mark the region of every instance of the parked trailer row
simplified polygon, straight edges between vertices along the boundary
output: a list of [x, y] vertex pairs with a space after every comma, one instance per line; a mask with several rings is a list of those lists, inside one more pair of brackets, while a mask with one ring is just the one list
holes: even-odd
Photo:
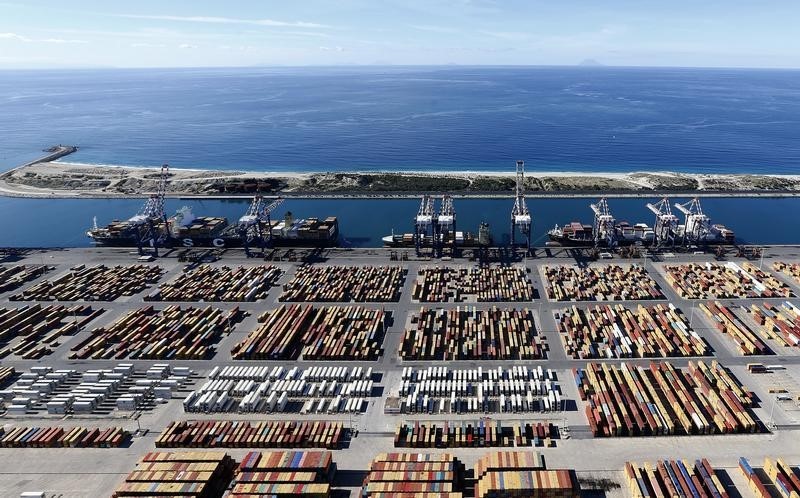
[[6, 402], [10, 414], [24, 414], [39, 407], [46, 408], [48, 414], [55, 415], [92, 413], [102, 409], [113, 409], [114, 406], [121, 411], [134, 411], [155, 398], [169, 399], [172, 394], [188, 382], [189, 370], [176, 366], [171, 373], [168, 365], [155, 365], [146, 371], [145, 379], [133, 379], [135, 370], [133, 364], [120, 364], [110, 369], [99, 369], [87, 370], [82, 374], [73, 369], [54, 370], [50, 366], [33, 367], [30, 372], [23, 373], [17, 381], [8, 389], [0, 391], [0, 398]]
[[635, 309], [618, 304], [612, 305], [599, 305], [581, 310], [574, 305], [561, 312], [554, 312], [557, 330], [562, 336], [566, 353], [575, 359], [690, 356], [705, 356], [711, 354], [710, 347], [702, 337], [690, 327], [689, 321], [679, 309], [670, 303], [647, 306], [639, 304]]
[[377, 456], [373, 461], [363, 484], [360, 495], [365, 498], [425, 496], [443, 498], [459, 498], [463, 496], [465, 473], [464, 465], [450, 454], [383, 453]]
[[780, 345], [786, 347], [796, 347], [800, 346], [800, 308], [788, 300], [780, 304], [775, 304], [766, 302], [755, 304], [751, 304], [749, 310], [752, 315], [754, 320], [759, 324], [763, 333], [769, 338], [774, 340]]
[[783, 273], [794, 278], [795, 282], [800, 283], [800, 263], [788, 263], [779, 261], [773, 263], [773, 270]]
[[216, 380], [246, 380], [263, 381], [268, 380], [272, 381], [283, 380], [304, 380], [317, 382], [326, 380], [330, 381], [334, 380], [344, 382], [349, 382], [359, 380], [372, 380], [373, 372], [372, 367], [365, 368], [361, 367], [312, 367], [302, 369], [298, 367], [287, 368], [280, 366], [271, 367], [267, 366], [216, 366], [208, 375], [209, 379]]
[[26, 283], [33, 280], [54, 268], [46, 265], [0, 265], [0, 293], [16, 289]]
[[331, 306], [321, 307], [293, 304], [266, 312], [257, 318], [261, 325], [231, 350], [233, 359], [262, 360], [297, 359], [301, 354], [304, 360], [376, 360], [382, 353], [382, 344], [385, 333], [385, 325], [387, 313], [380, 309], [371, 309], [359, 306]]
[[667, 281], [683, 299], [716, 299], [794, 297], [794, 293], [788, 285], [775, 277], [761, 270], [750, 262], [744, 262], [741, 266], [734, 262], [728, 262], [724, 264], [707, 262], [703, 264], [694, 263], [679, 265], [668, 265], [664, 266]]
[[556, 301], [615, 301], [664, 299], [664, 296], [657, 284], [650, 276], [645, 268], [636, 264], [629, 265], [603, 265], [586, 267], [570, 266], [543, 266], [542, 270], [546, 281], [546, 291], [549, 299]]
[[65, 447], [84, 447], [107, 448], [120, 447], [129, 441], [131, 435], [120, 427], [114, 427], [105, 429], [81, 427], [12, 427], [10, 428], [0, 429], [0, 447], [7, 448], [42, 448]]
[[543, 337], [537, 333], [533, 312], [528, 309], [501, 309], [494, 307], [488, 310], [480, 310], [474, 307], [458, 307], [451, 309], [430, 309], [424, 308], [410, 317], [410, 327], [405, 330], [399, 348], [399, 354], [402, 360], [506, 360], [541, 359], [545, 358], [546, 344]]
[[111, 325], [93, 330], [88, 338], [72, 347], [69, 359], [156, 359], [163, 360], [186, 359], [209, 359], [215, 352], [215, 345], [226, 334], [231, 332], [233, 325], [241, 321], [243, 313], [237, 307], [227, 311], [209, 306], [204, 308], [184, 307], [173, 305], [161, 310], [148, 306], [130, 311]]
[[189, 496], [199, 498], [222, 496], [232, 479], [235, 463], [232, 458], [223, 452], [178, 452], [174, 453], [152, 452], [143, 456], [136, 467], [114, 491], [112, 498], [151, 496], [170, 497], [184, 497]]
[[494, 381], [507, 380], [530, 380], [541, 381], [548, 380], [553, 381], [557, 380], [556, 372], [551, 369], [545, 369], [540, 365], [529, 368], [525, 364], [505, 368], [501, 367], [491, 368], [480, 367], [473, 369], [451, 369], [445, 366], [430, 366], [426, 368], [406, 367], [402, 369], [401, 377], [402, 381], [417, 382], [422, 382], [430, 380], [447, 380], [477, 382], [488, 380]]
[[[0, 351], [0, 359], [12, 353], [24, 359], [39, 359], [51, 353], [58, 344], [59, 339], [66, 335], [74, 335], [85, 328], [90, 322], [104, 313], [105, 309], [94, 309], [90, 306], [82, 305], [68, 306], [43, 306], [39, 304], [34, 304], [18, 308], [0, 308], [0, 343], [7, 343]], [[8, 342], [20, 337], [20, 341], [13, 345]]]
[[651, 362], [649, 368], [622, 363], [619, 367], [607, 364], [589, 363], [586, 369], [572, 369], [581, 399], [587, 401], [586, 414], [592, 433], [596, 436], [628, 436], [731, 433], [755, 432], [761, 428], [751, 409], [754, 394], [745, 389], [732, 373], [714, 361], [709, 364], [690, 361], [686, 371], [666, 362]]
[[53, 280], [46, 280], [32, 286], [22, 292], [11, 297], [10, 300], [27, 301], [113, 301], [123, 296], [131, 296], [145, 290], [149, 285], [157, 282], [164, 273], [163, 267], [147, 265], [121, 265], [110, 267], [103, 265], [88, 267], [84, 265], [74, 266], [66, 275]]
[[714, 469], [706, 459], [698, 459], [693, 462], [682, 460], [660, 460], [653, 464], [647, 462], [643, 464], [626, 462], [625, 467], [625, 475], [630, 493], [633, 498], [669, 498], [674, 496], [728, 498], [729, 493]]
[[442, 267], [421, 267], [412, 289], [412, 299], [418, 302], [463, 302], [468, 301], [487, 302], [532, 301], [536, 294], [529, 276], [529, 270], [523, 267], [478, 267], [464, 268]]
[[230, 448], [241, 447], [264, 448], [323, 448], [338, 449], [346, 433], [342, 422], [310, 421], [303, 422], [293, 421], [238, 421], [204, 420], [202, 421], [172, 421], [156, 440], [156, 447], [163, 448], [189, 447], [194, 448]]
[[279, 301], [330, 302], [398, 302], [407, 270], [398, 266], [309, 266], [300, 266], [291, 281], [283, 285], [283, 293], [279, 296]]
[[764, 355], [773, 353], [762, 338], [746, 324], [742, 320], [734, 311], [734, 306], [725, 306], [718, 301], [702, 303], [699, 306], [713, 321], [716, 327], [720, 332], [729, 336], [736, 342], [738, 352], [743, 355]]
[[399, 412], [406, 414], [432, 414], [497, 413], [518, 413], [564, 411], [564, 401], [559, 391], [550, 391], [546, 394], [535, 395], [530, 390], [524, 394], [516, 394], [493, 396], [483, 394], [479, 385], [477, 396], [456, 396], [454, 392], [448, 397], [441, 397], [424, 394], [412, 393], [400, 398]]
[[425, 448], [501, 447], [555, 446], [555, 440], [559, 435], [558, 426], [545, 422], [532, 422], [528, 423], [485, 420], [477, 421], [411, 422], [399, 423], [395, 431], [394, 440], [394, 447]]
[[254, 301], [266, 298], [270, 289], [277, 284], [283, 272], [277, 267], [270, 265], [229, 267], [223, 266], [200, 265], [196, 268], [186, 270], [180, 275], [169, 282], [163, 284], [143, 298], [147, 301], [237, 302]]

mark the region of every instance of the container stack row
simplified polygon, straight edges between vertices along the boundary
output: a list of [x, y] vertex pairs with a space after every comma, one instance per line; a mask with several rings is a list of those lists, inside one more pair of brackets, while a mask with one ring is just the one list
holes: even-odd
[[156, 283], [165, 272], [160, 266], [140, 265], [133, 265], [108, 267], [104, 265], [88, 267], [84, 265], [72, 267], [67, 274], [53, 280], [45, 280], [26, 289], [22, 292], [11, 297], [11, 300], [26, 301], [113, 301], [123, 296], [131, 296], [143, 291], [151, 284]]
[[797, 498], [800, 494], [800, 473], [781, 458], [775, 459], [767, 457], [764, 461], [763, 470], [766, 479], [763, 479], [750, 464], [747, 459], [743, 457], [739, 459], [739, 468], [746, 479], [751, 490], [757, 498], [773, 498], [775, 495], [769, 490], [775, 490], [777, 495], [783, 498]]
[[250, 452], [243, 459], [235, 476], [235, 481], [229, 498], [254, 498], [258, 496], [280, 498], [304, 497], [309, 498], [325, 498], [330, 496], [330, 484], [334, 477], [336, 469], [329, 451], [277, 451], [275, 452]]
[[521, 360], [543, 359], [546, 354], [546, 344], [543, 337], [537, 333], [533, 312], [528, 309], [500, 309], [496, 307], [486, 310], [480, 310], [474, 307], [458, 307], [450, 309], [430, 309], [424, 308], [410, 317], [410, 327], [405, 330], [399, 347], [399, 354], [402, 360]]
[[279, 296], [279, 301], [318, 302], [395, 302], [399, 300], [401, 290], [407, 270], [397, 266], [300, 266], [292, 280], [283, 286], [283, 293]]
[[[104, 309], [94, 309], [90, 306], [82, 305], [68, 306], [43, 306], [39, 304], [34, 304], [18, 308], [0, 308], [0, 343], [7, 343], [0, 351], [0, 359], [12, 353], [24, 359], [38, 359], [50, 354], [57, 345], [60, 338], [66, 335], [74, 335], [85, 328], [90, 322], [104, 313]], [[21, 339], [13, 346], [8, 343], [17, 337]]]
[[584, 267], [572, 266], [543, 266], [542, 270], [545, 276], [548, 298], [555, 301], [615, 301], [664, 299], [663, 294], [656, 283], [642, 266], [633, 265], [608, 265]]
[[302, 354], [304, 360], [375, 360], [381, 355], [387, 313], [379, 309], [371, 309], [360, 306], [334, 306], [316, 307], [308, 305], [293, 304], [281, 306], [273, 311], [264, 312], [258, 319], [261, 325], [232, 349], [233, 359], [258, 359], [263, 360], [296, 359]]
[[518, 497], [541, 498], [578, 498], [580, 494], [580, 487], [575, 472], [571, 470], [547, 470], [541, 454], [537, 452], [507, 452], [490, 453], [477, 461], [475, 468], [474, 476], [476, 480], [475, 489], [475, 498], [495, 498]]
[[276, 367], [225, 367], [221, 369], [217, 366], [209, 375], [209, 380], [198, 389], [189, 393], [183, 402], [185, 412], [267, 412], [297, 412], [304, 414], [361, 413], [366, 409], [368, 398], [372, 396], [374, 387], [371, 367], [365, 370], [361, 367], [312, 367], [307, 369]]
[[635, 498], [664, 498], [678, 496], [684, 496], [728, 498], [729, 494], [715, 470], [706, 459], [694, 460], [694, 465], [690, 462], [682, 460], [660, 460], [653, 464], [647, 462], [643, 464], [629, 462], [625, 463], [625, 476], [631, 496]]
[[379, 498], [383, 497], [404, 498], [422, 497], [459, 498], [463, 497], [464, 475], [464, 465], [451, 454], [381, 453], [373, 460], [360, 492], [363, 498]]
[[738, 352], [743, 355], [757, 355], [774, 354], [758, 334], [751, 329], [734, 311], [734, 306], [726, 306], [718, 301], [713, 302], [701, 303], [699, 306], [714, 323], [716, 328], [722, 333], [731, 337], [736, 343]]
[[673, 287], [680, 297], [687, 299], [718, 299], [794, 297], [793, 293], [788, 285], [750, 263], [746, 262], [741, 265], [734, 262], [728, 262], [724, 264], [707, 262], [703, 264], [694, 263], [678, 265], [668, 265], [664, 266], [667, 282]]
[[540, 367], [530, 369], [526, 366], [515, 366], [507, 369], [500, 367], [485, 370], [481, 367], [467, 370], [451, 370], [446, 367], [430, 367], [426, 370], [404, 367], [399, 392], [401, 413], [459, 413], [538, 412], [560, 411], [564, 409], [564, 400], [553, 370], [544, 370]]
[[745, 389], [729, 371], [714, 361], [709, 364], [691, 361], [685, 371], [667, 362], [651, 362], [649, 368], [622, 363], [619, 367], [607, 364], [589, 363], [586, 369], [572, 369], [581, 399], [590, 401], [585, 412], [592, 432], [596, 436], [633, 436], [756, 432], [760, 428], [751, 408], [753, 394]]
[[33, 280], [47, 272], [52, 268], [45, 265], [0, 265], [0, 293], [16, 289], [28, 282]]
[[796, 347], [800, 346], [800, 308], [789, 301], [786, 301], [780, 304], [765, 302], [757, 304], [751, 304], [749, 310], [752, 315], [754, 320], [760, 325], [762, 330], [768, 338], [772, 339], [782, 346], [787, 347]]
[[0, 387], [4, 387], [7, 382], [11, 380], [15, 376], [16, 372], [14, 367], [0, 367]]
[[69, 359], [152, 359], [165, 360], [188, 359], [209, 359], [215, 352], [215, 346], [223, 336], [231, 331], [233, 326], [241, 320], [242, 314], [237, 307], [227, 311], [209, 306], [204, 308], [184, 307], [173, 305], [159, 311], [151, 306], [132, 310], [110, 325], [93, 330], [88, 338], [72, 347]]
[[555, 313], [555, 317], [557, 329], [563, 337], [566, 354], [576, 359], [689, 356], [705, 356], [711, 354], [710, 348], [704, 339], [691, 328], [689, 321], [681, 311], [670, 303], [651, 306], [638, 305], [635, 310], [622, 304], [610, 305], [599, 305], [585, 309], [581, 309], [574, 305], [564, 311]]
[[488, 302], [528, 302], [534, 299], [535, 291], [528, 274], [529, 270], [523, 267], [481, 267], [463, 268], [441, 267], [422, 267], [419, 272], [412, 289], [412, 299], [418, 302], [463, 302], [467, 301]]
[[414, 422], [399, 423], [395, 431], [394, 440], [395, 447], [423, 448], [464, 448], [487, 447], [526, 447], [555, 446], [555, 441], [559, 436], [558, 426], [548, 422], [532, 422], [528, 423], [487, 420], [476, 421], [446, 421], [438, 423]]
[[194, 448], [234, 448], [238, 447], [261, 448], [320, 448], [335, 449], [339, 448], [345, 433], [343, 422], [309, 421], [305, 422], [289, 421], [235, 421], [205, 420], [203, 421], [172, 421], [156, 440], [156, 447], [163, 448], [189, 447]]
[[775, 271], [781, 272], [785, 274], [794, 278], [795, 282], [800, 283], [800, 263], [788, 263], [779, 261], [774, 263], [772, 267]]
[[181, 275], [167, 283], [162, 284], [145, 297], [145, 301], [239, 302], [254, 301], [266, 298], [270, 288], [276, 285], [282, 273], [280, 269], [272, 265], [230, 267], [226, 266], [219, 267], [208, 265], [202, 265], [197, 268], [185, 271]]
[[150, 496], [169, 497], [214, 498], [221, 496], [232, 479], [235, 463], [230, 456], [222, 452], [207, 452], [191, 451], [189, 452], [149, 452], [137, 463], [136, 467], [115, 490], [113, 498]]
[[0, 429], [0, 447], [7, 448], [44, 448], [63, 447], [80, 448], [84, 447], [107, 448], [119, 447], [127, 443], [130, 439], [130, 434], [119, 427], [114, 427], [105, 429], [80, 427], [12, 427], [10, 428]]

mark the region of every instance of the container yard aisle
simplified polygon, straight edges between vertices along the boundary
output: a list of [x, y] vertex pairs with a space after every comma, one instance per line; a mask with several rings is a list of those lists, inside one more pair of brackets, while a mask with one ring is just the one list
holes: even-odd
[[[774, 419], [778, 429], [773, 433], [712, 436], [592, 438], [571, 368], [585, 368], [589, 361], [568, 359], [552, 313], [573, 305], [583, 310], [600, 304], [617, 304], [636, 307], [639, 301], [593, 302], [554, 301], [547, 298], [541, 267], [545, 265], [572, 265], [576, 260], [563, 257], [528, 259], [524, 264], [539, 299], [521, 302], [414, 302], [411, 289], [420, 266], [470, 267], [471, 262], [389, 261], [387, 250], [352, 251], [330, 250], [321, 265], [362, 266], [399, 266], [408, 269], [398, 301], [358, 303], [300, 302], [304, 306], [355, 306], [392, 311], [393, 323], [387, 328], [383, 343], [384, 354], [375, 361], [274, 360], [233, 360], [230, 351], [256, 328], [258, 315], [288, 304], [279, 300], [283, 285], [291, 281], [301, 264], [287, 261], [273, 262], [246, 258], [238, 251], [229, 250], [212, 266], [239, 266], [274, 265], [283, 271], [277, 286], [270, 288], [266, 298], [252, 302], [175, 302], [143, 301], [153, 287], [111, 302], [79, 301], [74, 303], [107, 310], [76, 335], [61, 337], [54, 352], [39, 359], [23, 359], [13, 354], [0, 360], [0, 366], [16, 367], [18, 376], [36, 366], [83, 371], [132, 363], [142, 379], [146, 370], [159, 362], [196, 371], [192, 381], [174, 392], [174, 399], [135, 412], [139, 422], [128, 413], [117, 411], [80, 415], [49, 415], [41, 409], [24, 415], [1, 414], [3, 426], [118, 426], [134, 432], [138, 425], [150, 432], [134, 438], [128, 448], [0, 448], [0, 458], [6, 463], [0, 475], [0, 489], [15, 493], [39, 489], [65, 496], [109, 496], [146, 452], [155, 450], [155, 442], [172, 421], [338, 421], [360, 433], [332, 455], [344, 478], [335, 480], [333, 488], [350, 490], [353, 497], [361, 483], [349, 477], [363, 473], [378, 452], [412, 452], [451, 453], [469, 468], [488, 452], [501, 448], [394, 448], [393, 437], [398, 424], [409, 422], [435, 423], [476, 421], [484, 417], [508, 425], [519, 422], [549, 422], [570, 428], [571, 436], [556, 440], [556, 447], [538, 447], [550, 468], [574, 468], [580, 477], [609, 477], [623, 486], [608, 492], [606, 496], [630, 496], [622, 471], [626, 461], [649, 462], [667, 458], [707, 458], [715, 468], [726, 470], [741, 491], [747, 486], [737, 470], [738, 456], [745, 456], [756, 466], [767, 456], [781, 456], [796, 466], [800, 461], [800, 413], [779, 402], [771, 410], [776, 394], [768, 392], [776, 385], [800, 380], [800, 357], [787, 347], [773, 356], [741, 356], [732, 338], [722, 334], [698, 305], [706, 300], [683, 300], [666, 281], [662, 265], [713, 261], [711, 256], [680, 254], [658, 262], [646, 261], [647, 270], [667, 299], [640, 301], [644, 306], [673, 303], [715, 352], [703, 361], [718, 360], [761, 400], [754, 412], [764, 423]], [[200, 388], [213, 368], [226, 365], [311, 368], [316, 367], [372, 367], [378, 396], [368, 397], [362, 414], [239, 413], [235, 410], [222, 413], [185, 412], [181, 401], [191, 391]], [[384, 414], [386, 397], [399, 387], [404, 367], [447, 367], [452, 370], [538, 367], [554, 369], [560, 390], [569, 407], [565, 412], [531, 412], [439, 414]], [[398, 350], [409, 316], [424, 307], [450, 310], [468, 307], [482, 310], [511, 308], [532, 310], [538, 334], [549, 344], [546, 360], [400, 361]], [[250, 314], [216, 344], [217, 354], [208, 360], [69, 360], [70, 349], [87, 339], [95, 328], [108, 326], [130, 311], [150, 305], [160, 309], [173, 305], [216, 308], [227, 312], [237, 307]], [[10, 296], [67, 273], [71, 267], [81, 264], [110, 266], [141, 264], [127, 250], [101, 249], [33, 252], [20, 261], [2, 265], [41, 264], [42, 260], [56, 270], [0, 294], [0, 308], [19, 308], [36, 302], [9, 301]], [[763, 267], [798, 291], [798, 283], [771, 268], [774, 261], [798, 262], [792, 249], [773, 248], [766, 255]], [[165, 268], [159, 283], [169, 282], [181, 274], [186, 265], [177, 261], [174, 254], [149, 264]], [[748, 373], [746, 365], [753, 362], [786, 366], [786, 375]], [[721, 300], [725, 305], [788, 301], [800, 306], [800, 298]], [[651, 359], [591, 360], [599, 363], [648, 365]], [[235, 448], [223, 450], [239, 461], [252, 449]], [[667, 358], [675, 367], [686, 367], [693, 358]], [[74, 304], [42, 300], [42, 306]], [[627, 265], [631, 260], [617, 259], [616, 264]], [[748, 325], [758, 330], [747, 314]]]

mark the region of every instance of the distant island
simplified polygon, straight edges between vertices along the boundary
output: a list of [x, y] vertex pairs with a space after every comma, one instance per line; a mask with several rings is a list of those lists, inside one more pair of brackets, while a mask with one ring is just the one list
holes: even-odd
[[[446, 192], [468, 197], [495, 197], [512, 195], [515, 183], [514, 172], [326, 172], [304, 173], [230, 171], [191, 169], [170, 169], [169, 196], [235, 196], [261, 194], [303, 197], [324, 197], [355, 196], [388, 197], [417, 195], [424, 192]], [[746, 175], [636, 172], [626, 173], [540, 173], [532, 171], [526, 173], [526, 189], [529, 196], [630, 195], [682, 194], [687, 195], [800, 195], [800, 175]], [[160, 169], [133, 167], [107, 166], [62, 162], [38, 162], [17, 168], [0, 175], [0, 195], [24, 197], [141, 197], [156, 190]]]
[[605, 65], [596, 60], [591, 58], [588, 59], [585, 59], [579, 63], [579, 66], [594, 67], [601, 67]]

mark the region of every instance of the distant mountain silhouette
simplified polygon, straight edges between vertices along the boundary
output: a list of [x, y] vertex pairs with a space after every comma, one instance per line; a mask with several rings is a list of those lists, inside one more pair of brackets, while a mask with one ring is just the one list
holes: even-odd
[[603, 66], [605, 65], [596, 60], [591, 58], [589, 59], [585, 59], [578, 64], [580, 66], [591, 66], [595, 67], [599, 66]]

